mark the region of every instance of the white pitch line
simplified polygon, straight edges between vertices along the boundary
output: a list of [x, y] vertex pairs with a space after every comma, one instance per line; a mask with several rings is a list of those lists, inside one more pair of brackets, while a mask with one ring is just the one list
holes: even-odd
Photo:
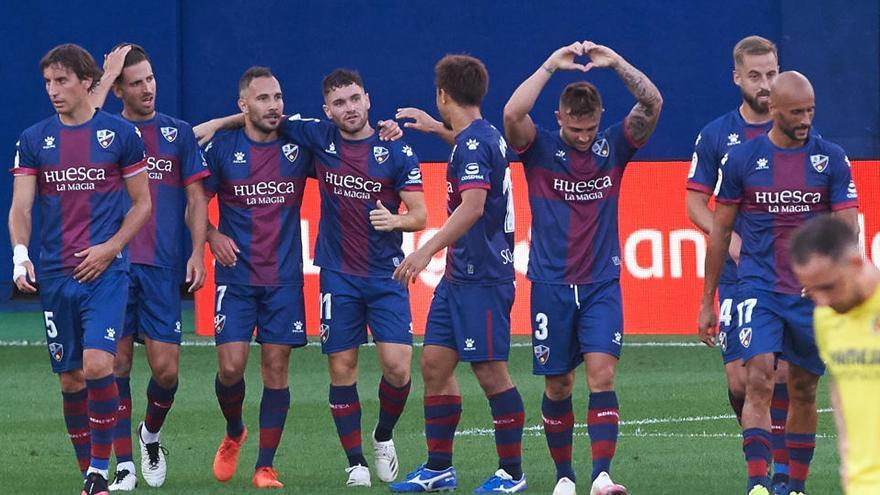
[[[642, 342], [624, 343], [623, 347], [675, 348], [705, 347], [704, 344], [696, 342], [651, 342]], [[46, 345], [46, 341], [42, 340], [0, 340], [0, 347], [37, 347]], [[214, 346], [214, 341], [205, 339], [207, 340], [185, 340], [180, 344], [185, 347], [210, 347]], [[510, 348], [523, 348], [532, 347], [532, 344], [527, 342], [514, 342], [510, 344]], [[320, 346], [320, 343], [316, 341], [311, 341], [306, 346], [311, 347]], [[413, 342], [414, 347], [423, 347], [423, 342]], [[376, 345], [371, 342], [363, 345], [369, 347]], [[259, 345], [255, 342], [251, 342], [251, 345]]]

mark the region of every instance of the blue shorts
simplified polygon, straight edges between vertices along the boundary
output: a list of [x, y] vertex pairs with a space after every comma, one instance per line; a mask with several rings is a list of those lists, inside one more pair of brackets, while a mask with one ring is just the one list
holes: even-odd
[[743, 350], [737, 332], [737, 324], [738, 320], [737, 307], [738, 301], [736, 284], [724, 284], [718, 286], [719, 314], [719, 325], [718, 342], [721, 350], [723, 362], [725, 365], [736, 360], [743, 358]]
[[277, 286], [271, 287], [236, 285], [217, 285], [215, 296], [215, 344], [219, 345], [230, 342], [250, 342], [256, 328], [256, 341], [260, 343], [287, 345], [298, 348], [307, 344], [306, 325], [303, 291], [303, 286]]
[[412, 345], [412, 323], [408, 289], [391, 278], [354, 276], [322, 268], [320, 272], [320, 309], [321, 321], [320, 332], [323, 354], [330, 354], [354, 348], [368, 342], [367, 326], [375, 342]]
[[819, 356], [815, 341], [813, 322], [814, 303], [809, 299], [799, 295], [778, 293], [756, 289], [741, 288], [739, 292], [738, 317], [739, 340], [743, 348], [743, 359], [747, 361], [760, 354], [773, 353], [781, 354], [782, 359], [816, 375], [824, 375], [825, 367]]
[[132, 263], [130, 267], [130, 284], [123, 336], [133, 336], [139, 342], [143, 342], [144, 336], [156, 341], [180, 345], [182, 335], [181, 326], [180, 276], [179, 272], [171, 269]]
[[533, 373], [537, 375], [560, 375], [567, 374], [581, 363], [585, 353], [603, 353], [619, 358], [623, 339], [623, 316], [621, 291], [619, 281], [615, 279], [592, 284], [568, 285], [533, 283], [531, 291], [531, 313], [533, 356]]
[[513, 282], [488, 286], [466, 285], [451, 283], [444, 279], [436, 287], [427, 319], [424, 344], [444, 346], [458, 351], [460, 361], [471, 362], [504, 361], [508, 359], [510, 344], [510, 314], [514, 299], [515, 289]]
[[79, 283], [71, 277], [48, 278], [41, 281], [40, 296], [47, 336], [47, 343], [53, 372], [60, 373], [83, 368], [82, 355], [84, 349], [96, 349], [115, 354], [117, 341], [122, 332], [129, 283], [128, 274], [124, 271], [108, 271], [99, 276], [97, 280], [87, 283]]

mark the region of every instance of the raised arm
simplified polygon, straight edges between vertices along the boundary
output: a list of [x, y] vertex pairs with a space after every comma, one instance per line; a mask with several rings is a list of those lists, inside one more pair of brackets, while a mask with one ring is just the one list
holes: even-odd
[[245, 117], [243, 113], [240, 113], [213, 119], [195, 126], [193, 128], [195, 136], [198, 141], [199, 146], [205, 146], [213, 137], [216, 132], [223, 129], [236, 129], [245, 126]]
[[435, 119], [426, 112], [418, 108], [412, 107], [398, 108], [395, 119], [411, 119], [413, 122], [405, 122], [402, 126], [426, 133], [434, 134], [451, 146], [455, 144], [455, 139], [453, 131], [445, 127], [443, 123]]
[[508, 142], [514, 150], [525, 148], [533, 141], [536, 131], [535, 126], [529, 114], [542, 90], [546, 84], [557, 70], [574, 70], [587, 71], [587, 66], [573, 62], [575, 57], [584, 55], [584, 45], [579, 41], [566, 46], [562, 47], [553, 52], [547, 60], [528, 78], [516, 89], [504, 108], [504, 124], [505, 132]]
[[131, 45], [122, 45], [104, 56], [103, 74], [99, 82], [89, 95], [89, 101], [92, 108], [102, 108], [110, 91], [115, 81], [122, 73], [125, 58], [131, 49]]
[[638, 144], [644, 143], [653, 132], [656, 127], [662, 105], [662, 97], [656, 86], [640, 71], [630, 64], [621, 56], [608, 47], [585, 40], [583, 48], [592, 61], [587, 64], [587, 70], [597, 67], [611, 67], [624, 82], [637, 101], [627, 118], [626, 130], [634, 142]]

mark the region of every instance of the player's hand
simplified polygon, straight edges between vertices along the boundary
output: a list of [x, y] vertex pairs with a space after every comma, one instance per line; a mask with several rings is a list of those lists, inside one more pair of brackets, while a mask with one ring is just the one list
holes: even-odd
[[399, 221], [398, 216], [391, 213], [379, 200], [376, 204], [376, 208], [370, 211], [370, 221], [374, 229], [384, 232], [389, 232], [393, 231], [399, 227]]
[[214, 257], [222, 265], [228, 267], [235, 266], [237, 259], [237, 254], [240, 250], [232, 239], [216, 230], [211, 228], [207, 235], [207, 240]]
[[411, 119], [413, 122], [404, 122], [403, 127], [426, 133], [432, 133], [438, 128], [444, 125], [432, 117], [426, 112], [420, 109], [413, 107], [398, 108], [395, 119]]
[[383, 141], [396, 141], [403, 137], [403, 131], [395, 120], [380, 120], [377, 124], [379, 132], [379, 138]]
[[220, 125], [217, 121], [213, 119], [197, 125], [193, 127], [193, 131], [200, 147], [203, 147], [210, 142], [218, 130], [220, 130]]
[[717, 327], [717, 317], [715, 310], [714, 303], [705, 304], [705, 301], [701, 306], [698, 321], [698, 334], [701, 341], [709, 347], [715, 347], [716, 343]]
[[728, 253], [731, 258], [737, 265], [739, 264], [742, 241], [741, 237], [737, 233], [733, 232], [731, 236]]
[[35, 286], [36, 280], [33, 262], [26, 260], [17, 265], [14, 266], [13, 279], [18, 290], [25, 293], [34, 293], [38, 290]]
[[188, 288], [188, 293], [193, 293], [201, 288], [204, 284], [206, 276], [203, 253], [196, 253], [194, 252], [188, 260], [186, 268], [186, 283], [190, 284]]
[[393, 278], [405, 286], [409, 283], [415, 283], [419, 275], [427, 266], [431, 260], [432, 256], [426, 252], [424, 252], [419, 248], [404, 259], [404, 261], [397, 267], [392, 275]]
[[132, 47], [131, 45], [124, 45], [113, 50], [108, 54], [104, 54], [103, 71], [105, 75], [110, 76], [115, 80], [122, 72], [126, 55], [131, 51]]
[[595, 68], [613, 67], [617, 64], [621, 57], [613, 50], [605, 46], [596, 44], [590, 41], [584, 41], [583, 46], [585, 54], [589, 56], [590, 62], [586, 65], [585, 72]]
[[580, 64], [574, 62], [574, 58], [585, 54], [583, 42], [576, 42], [566, 46], [562, 47], [553, 52], [548, 59], [544, 62], [543, 66], [551, 71], [562, 70], [577, 70], [584, 71], [588, 70], [586, 65]]
[[89, 247], [84, 250], [73, 254], [76, 258], [84, 258], [74, 270], [73, 275], [74, 279], [81, 283], [87, 283], [95, 280], [104, 272], [121, 250], [105, 242]]

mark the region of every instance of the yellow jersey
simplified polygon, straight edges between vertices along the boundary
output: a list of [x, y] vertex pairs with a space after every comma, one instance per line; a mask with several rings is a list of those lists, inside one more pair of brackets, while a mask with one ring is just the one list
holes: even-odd
[[815, 311], [815, 337], [820, 354], [837, 386], [841, 403], [847, 442], [847, 495], [880, 495], [880, 286], [869, 299], [844, 314], [840, 314], [828, 307], [817, 307]]

